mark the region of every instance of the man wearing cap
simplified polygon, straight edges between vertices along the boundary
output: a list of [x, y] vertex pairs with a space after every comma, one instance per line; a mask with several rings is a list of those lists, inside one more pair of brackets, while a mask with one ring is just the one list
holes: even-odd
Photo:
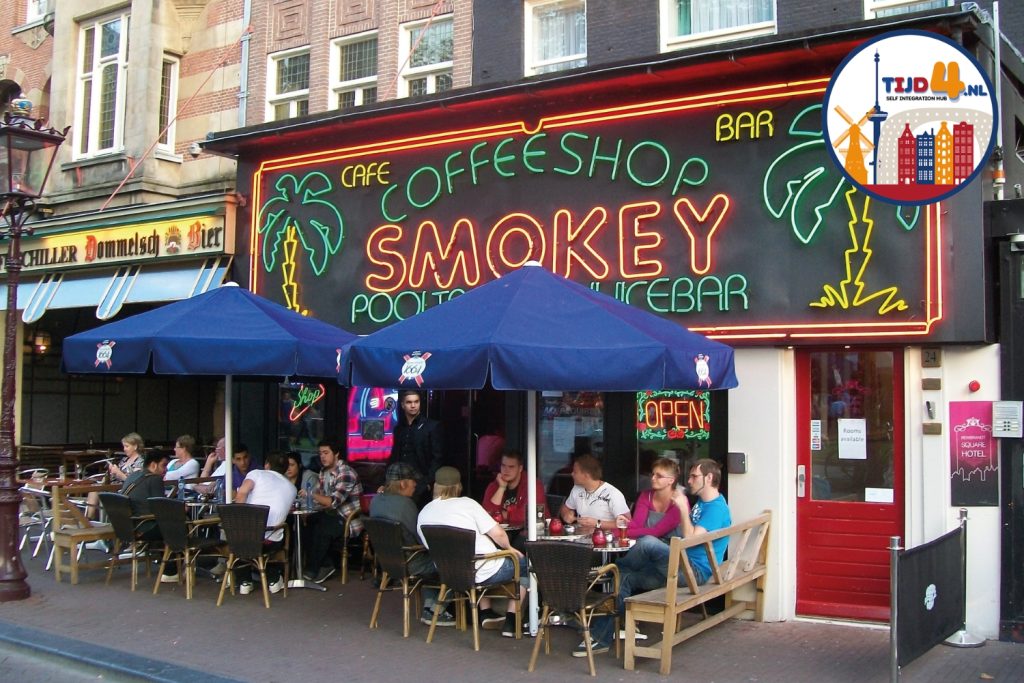
[[[480, 601], [479, 620], [482, 627], [489, 629], [498, 628], [503, 621], [502, 636], [515, 637], [516, 612], [525, 595], [529, 579], [525, 556], [519, 551], [511, 547], [507, 534], [479, 503], [469, 497], [462, 497], [461, 475], [455, 467], [443, 466], [436, 471], [434, 483], [434, 499], [420, 511], [417, 521], [417, 531], [426, 546], [421, 527], [429, 525], [444, 525], [474, 531], [476, 535], [475, 546], [476, 554], [487, 554], [499, 549], [512, 551], [518, 557], [520, 576], [519, 601], [509, 601], [508, 611], [504, 619], [490, 607], [490, 600], [485, 598]], [[511, 558], [477, 562], [476, 579], [478, 584], [489, 585], [509, 581], [514, 576], [515, 566]]]
[[[402, 524], [403, 544], [409, 546], [420, 545], [420, 540], [417, 535], [417, 520], [418, 510], [412, 498], [420, 477], [419, 473], [408, 464], [399, 462], [389, 465], [386, 471], [384, 489], [370, 501], [370, 518], [383, 518]], [[423, 576], [436, 576], [436, 569], [428, 554], [420, 553], [409, 564], [410, 573]], [[423, 587], [424, 607], [420, 621], [430, 624], [438, 592], [437, 588]], [[447, 608], [438, 617], [437, 626], [455, 626], [454, 618]]]
[[422, 399], [419, 392], [411, 390], [399, 391], [398, 397], [401, 413], [394, 427], [392, 451], [388, 463], [402, 462], [409, 465], [420, 474], [414, 499], [421, 506], [429, 494], [429, 485], [442, 462], [442, 437], [439, 422], [429, 419], [422, 413]]

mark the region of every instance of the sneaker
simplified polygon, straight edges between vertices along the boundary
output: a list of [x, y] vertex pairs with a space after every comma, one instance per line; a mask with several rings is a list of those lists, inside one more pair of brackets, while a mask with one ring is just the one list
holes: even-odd
[[109, 553], [109, 548], [106, 542], [102, 540], [95, 540], [84, 544], [85, 550], [95, 550], [100, 551], [105, 553]]
[[280, 576], [277, 580], [269, 585], [269, 591], [271, 594], [275, 594], [281, 591], [285, 586], [283, 576]]
[[[647, 640], [648, 637], [644, 634], [636, 630], [635, 637], [635, 641], [640, 641]], [[619, 640], [625, 641], [627, 637], [626, 629], [620, 629], [619, 634]]]
[[226, 570], [226, 561], [221, 560], [214, 566], [208, 571], [215, 576], [222, 576]]
[[[437, 621], [437, 626], [442, 627], [452, 627], [455, 625], [455, 621], [454, 617], [448, 609], [444, 609], [438, 616]], [[424, 607], [420, 620], [424, 624], [429, 625], [432, 623], [433, 615], [433, 608]]]
[[248, 595], [252, 593], [253, 589], [253, 583], [246, 581], [239, 584], [238, 591], [240, 595]]
[[160, 578], [160, 583], [178, 583], [178, 575], [172, 575], [162, 574]]
[[[592, 654], [600, 654], [608, 652], [610, 650], [610, 646], [606, 644], [603, 644], [591, 638], [591, 650]], [[586, 641], [581, 641], [579, 645], [572, 651], [572, 656], [578, 658], [587, 656]]]
[[[502, 636], [511, 638], [515, 637], [516, 617], [514, 613], [509, 612], [505, 616], [505, 618], [501, 633]], [[524, 631], [528, 628], [528, 624], [524, 623]]]
[[496, 630], [502, 627], [505, 617], [496, 613], [490, 608], [478, 609], [478, 622], [481, 627], [486, 630]]
[[329, 566], [322, 567], [317, 574], [312, 580], [317, 584], [321, 584], [329, 578], [334, 575], [336, 571], [334, 567], [327, 565]]

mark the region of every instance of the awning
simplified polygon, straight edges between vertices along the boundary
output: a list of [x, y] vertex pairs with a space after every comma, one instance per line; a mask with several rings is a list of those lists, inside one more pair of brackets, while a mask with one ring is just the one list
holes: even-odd
[[[52, 273], [18, 284], [18, 308], [23, 310], [22, 319], [26, 324], [38, 321], [47, 310], [56, 309], [96, 307], [96, 317], [104, 321], [115, 316], [124, 304], [172, 301], [183, 299], [202, 293], [221, 284], [231, 261], [231, 255], [221, 255], [198, 261], [189, 261], [156, 265], [131, 264], [114, 269], [90, 271], [65, 271]], [[0, 310], [6, 309], [7, 285], [0, 285]]]

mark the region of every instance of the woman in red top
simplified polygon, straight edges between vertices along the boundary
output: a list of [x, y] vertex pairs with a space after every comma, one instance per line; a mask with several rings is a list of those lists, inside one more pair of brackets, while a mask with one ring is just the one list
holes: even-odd
[[677, 483], [680, 471], [679, 465], [673, 460], [659, 457], [652, 465], [652, 488], [642, 492], [636, 502], [633, 515], [626, 532], [630, 538], [637, 539], [643, 536], [655, 536], [666, 540], [677, 533], [681, 521], [678, 507], [672, 501], [672, 495]]

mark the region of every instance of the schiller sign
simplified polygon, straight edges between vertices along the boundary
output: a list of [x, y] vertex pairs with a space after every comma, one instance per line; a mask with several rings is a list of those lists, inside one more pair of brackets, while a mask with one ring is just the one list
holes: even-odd
[[944, 318], [942, 244], [953, 220], [936, 206], [893, 208], [854, 190], [830, 162], [821, 133], [821, 100], [828, 78], [706, 93], [543, 118], [538, 122], [498, 121], [432, 134], [403, 133], [393, 139], [360, 141], [358, 145], [262, 162], [253, 178], [252, 272], [254, 289], [270, 296], [283, 294], [286, 305], [358, 332], [367, 332], [417, 313], [534, 260], [560, 274], [696, 330], [724, 338], [815, 340], [830, 337], [936, 338]]

